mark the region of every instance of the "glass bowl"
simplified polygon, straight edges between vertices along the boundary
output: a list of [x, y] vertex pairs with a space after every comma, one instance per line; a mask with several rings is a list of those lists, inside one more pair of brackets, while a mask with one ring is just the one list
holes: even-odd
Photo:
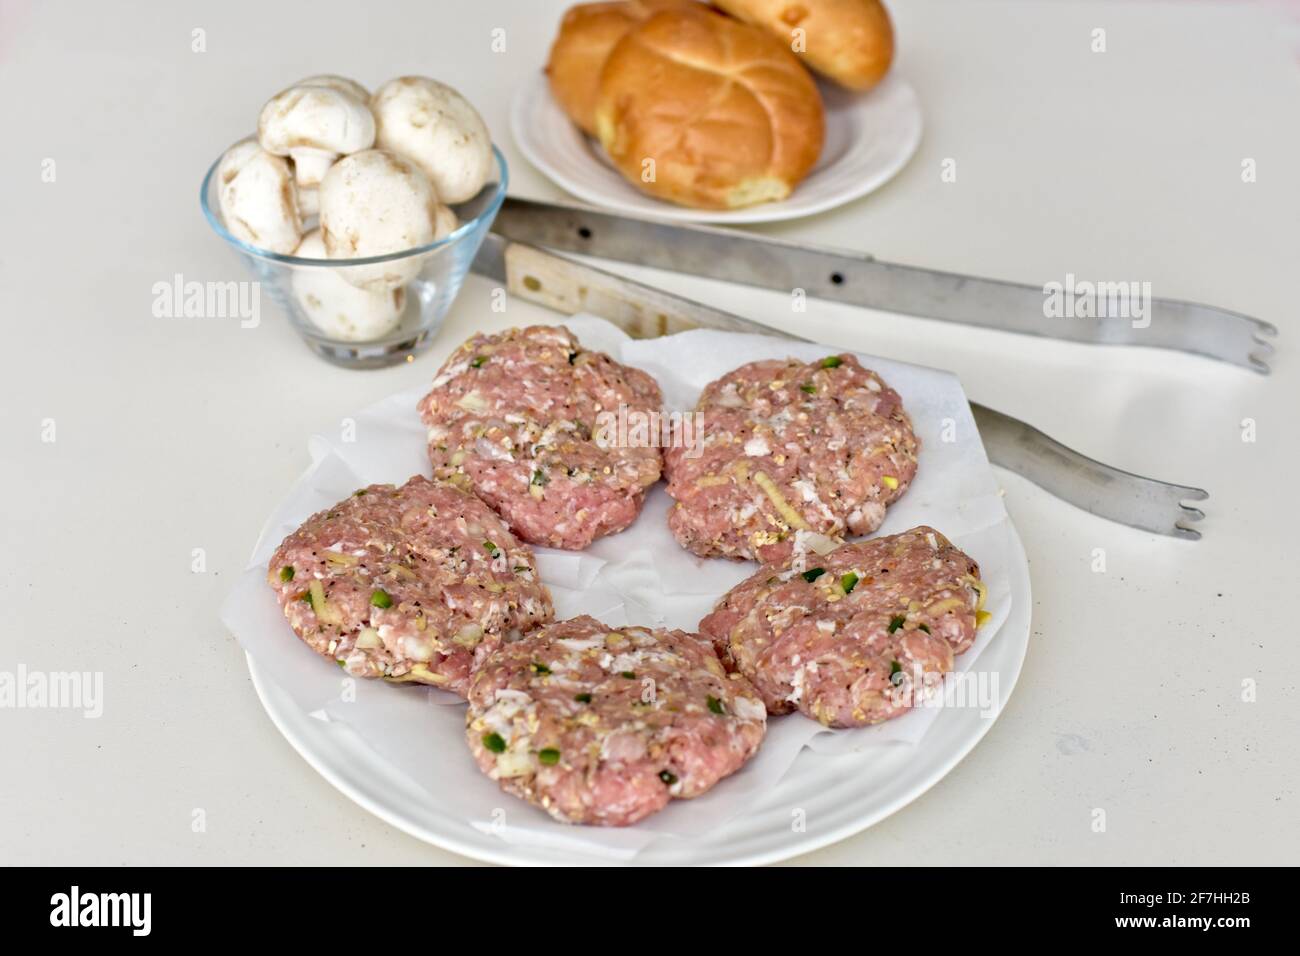
[[[495, 172], [480, 192], [470, 200], [450, 206], [462, 224], [449, 235], [432, 243], [389, 255], [354, 259], [312, 259], [280, 254], [251, 245], [228, 232], [220, 213], [216, 172], [220, 159], [213, 163], [203, 181], [200, 197], [203, 213], [215, 232], [240, 256], [258, 284], [256, 295], [263, 291], [286, 313], [298, 333], [317, 354], [336, 365], [352, 368], [378, 368], [409, 360], [432, 343], [505, 197], [508, 183], [508, 168], [502, 153], [493, 145]], [[401, 312], [394, 327], [391, 314], [382, 322], [389, 330], [373, 338], [342, 337], [318, 324], [311, 316], [325, 308], [316, 292], [351, 269], [384, 264], [390, 268], [400, 262], [400, 273], [413, 275], [400, 289], [392, 313]], [[316, 227], [315, 217], [304, 219], [304, 233]]]

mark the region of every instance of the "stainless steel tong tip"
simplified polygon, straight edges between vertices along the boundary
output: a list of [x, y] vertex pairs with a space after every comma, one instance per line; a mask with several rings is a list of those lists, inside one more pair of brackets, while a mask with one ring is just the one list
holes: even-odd
[[1208, 492], [1203, 489], [1186, 486], [1169, 485], [1169, 495], [1172, 503], [1176, 508], [1173, 525], [1173, 535], [1189, 540], [1199, 540], [1202, 536], [1200, 531], [1187, 525], [1193, 522], [1198, 522], [1206, 516], [1204, 511], [1185, 502], [1190, 501], [1206, 501], [1209, 497]]
[[1278, 330], [1273, 324], [1254, 319], [1255, 325], [1250, 338], [1256, 347], [1249, 353], [1248, 359], [1251, 367], [1262, 374], [1268, 374], [1272, 371], [1265, 358], [1272, 355], [1277, 351], [1271, 340], [1277, 338]]

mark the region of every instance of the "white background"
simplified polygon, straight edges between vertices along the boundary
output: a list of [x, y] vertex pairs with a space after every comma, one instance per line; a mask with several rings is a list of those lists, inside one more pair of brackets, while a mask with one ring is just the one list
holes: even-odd
[[[911, 263], [1031, 282], [1080, 278], [1149, 281], [1155, 294], [1206, 301], [1267, 318], [1283, 329], [1273, 377], [1186, 356], [1067, 345], [817, 304], [798, 320], [802, 333], [861, 350], [956, 370], [973, 399], [1022, 417], [1081, 450], [1121, 467], [1211, 490], [1199, 544], [1153, 536], [1094, 519], [1002, 471], [1008, 506], [1029, 551], [1035, 596], [1033, 644], [1012, 704], [980, 746], [934, 790], [881, 825], [796, 863], [1295, 863], [1300, 842], [1296, 605], [1296, 410], [1300, 395], [1293, 315], [1300, 212], [1300, 21], [1282, 4], [895, 1], [900, 69], [919, 91], [928, 126], [918, 155], [893, 184], [844, 209], [766, 231]], [[491, 313], [489, 283], [472, 276], [432, 352], [405, 367], [369, 373], [336, 370], [312, 356], [268, 303], [259, 329], [239, 329], [237, 320], [153, 318], [156, 281], [244, 279], [240, 265], [200, 217], [201, 174], [226, 145], [250, 131], [263, 100], [307, 73], [342, 72], [373, 86], [398, 73], [426, 73], [456, 85], [479, 106], [511, 164], [513, 194], [562, 199], [515, 151], [507, 133], [508, 100], [519, 83], [535, 83], [564, 4], [529, 0], [400, 3], [40, 4], [0, 0], [0, 602], [0, 669], [103, 671], [103, 718], [62, 711], [0, 710], [0, 861], [15, 863], [458, 863], [370, 817], [327, 786], [282, 740], [256, 702], [240, 651], [215, 614], [268, 513], [307, 462], [306, 436], [368, 402], [431, 377], [444, 354], [474, 330], [556, 318], [521, 302]], [[672, 288], [775, 324], [792, 321], [788, 298], [678, 278]], [[206, 549], [207, 573], [191, 573], [191, 549]], [[506, 28], [507, 53], [489, 51], [494, 27]], [[1245, 157], [1257, 160], [1258, 183], [1240, 181]], [[1108, 52], [1089, 51], [1095, 27], [1106, 29]], [[1257, 421], [1258, 442], [1241, 442], [1242, 419]], [[957, 160], [957, 183], [940, 181], [943, 159]], [[57, 442], [40, 441], [45, 418], [57, 421]], [[206, 30], [206, 53], [191, 52], [193, 29]], [[1242, 702], [1243, 680], [1257, 681], [1258, 702]], [[57, 181], [41, 182], [43, 159], [56, 160]], [[193, 810], [206, 812], [206, 833], [191, 832]], [[1106, 811], [1106, 833], [1092, 831], [1096, 808]], [[1091, 570], [1096, 548], [1105, 549], [1106, 572]]]

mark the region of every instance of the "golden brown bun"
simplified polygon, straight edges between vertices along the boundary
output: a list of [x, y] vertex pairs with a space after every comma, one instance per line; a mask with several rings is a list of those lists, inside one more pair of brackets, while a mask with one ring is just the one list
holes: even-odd
[[[795, 50], [810, 67], [851, 89], [866, 90], [878, 83], [888, 70], [893, 58], [894, 45], [892, 24], [885, 8], [879, 0], [711, 0], [719, 7], [736, 17], [762, 27], [789, 46], [801, 38], [803, 50]], [[796, 28], [804, 31], [800, 38], [795, 35]]]
[[611, 51], [602, 71], [596, 113], [597, 136], [617, 168], [632, 184], [653, 195], [684, 205], [703, 208], [733, 208], [785, 198], [814, 165], [820, 153], [824, 134], [823, 105], [812, 77], [787, 47], [762, 31], [699, 6], [660, 12], [628, 32]]
[[546, 69], [553, 95], [570, 118], [588, 134], [595, 135], [594, 115], [600, 72], [609, 53], [627, 31], [660, 10], [693, 2], [695, 0], [617, 0], [577, 5], [566, 11], [551, 49]]

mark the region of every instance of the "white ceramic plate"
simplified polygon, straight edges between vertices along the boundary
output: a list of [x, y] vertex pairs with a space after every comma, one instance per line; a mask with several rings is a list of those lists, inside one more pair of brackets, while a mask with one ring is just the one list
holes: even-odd
[[[656, 840], [633, 859], [638, 865], [753, 865], [775, 862], [823, 847], [867, 828], [917, 799], [958, 764], [990, 729], [997, 716], [986, 717], [973, 707], [944, 708], [919, 746], [896, 745], [825, 757], [805, 749], [780, 783], [751, 805], [748, 812], [699, 840]], [[439, 811], [426, 794], [366, 745], [327, 733], [328, 725], [305, 714], [275, 685], [267, 680], [250, 655], [248, 662], [254, 687], [273, 722], [298, 753], [332, 785], [362, 807], [411, 836], [463, 855], [492, 863], [538, 865], [562, 863], [608, 865], [610, 858], [510, 844]], [[1029, 647], [1031, 595], [1027, 561], [1019, 537], [1011, 531], [1013, 611], [995, 639], [979, 658], [979, 671], [998, 675], [998, 713], [1006, 706]], [[792, 825], [799, 810], [806, 830], [798, 833]]]
[[[999, 494], [958, 380], [949, 373], [870, 356], [861, 356], [902, 394], [921, 442], [920, 470], [907, 495], [892, 507], [882, 534], [925, 523], [940, 528], [981, 563], [992, 616], [956, 669], [979, 700], [906, 716], [871, 729], [828, 732], [798, 714], [773, 721], [764, 746], [745, 769], [695, 801], [679, 801], [635, 827], [618, 830], [564, 826], [524, 803], [507, 797], [476, 769], [462, 743], [464, 706], [450, 694], [349, 680], [289, 636], [280, 609], [265, 582], [265, 566], [277, 542], [308, 516], [371, 481], [394, 481], [425, 470], [424, 429], [414, 410], [426, 387], [418, 384], [354, 413], [354, 439], [340, 442], [319, 434], [308, 443], [314, 461], [270, 518], [246, 568], [223, 608], [223, 619], [245, 647], [256, 690], [277, 727], [312, 766], [358, 804], [416, 837], [468, 856], [501, 863], [761, 863], [807, 852], [869, 826], [917, 797], [949, 771], [983, 736], [1009, 697], [1027, 649], [1031, 600], [1026, 558]], [[669, 498], [656, 487], [633, 527], [578, 554], [540, 549], [537, 557], [561, 618], [588, 612], [614, 625], [628, 621], [692, 629], [720, 594], [752, 572], [752, 566], [694, 559], [679, 548], [666, 527]], [[575, 316], [565, 322], [585, 343], [657, 376], [669, 408], [691, 408], [704, 385], [743, 361], [792, 355], [807, 361], [822, 357], [825, 348], [759, 336], [698, 330], [662, 339], [634, 340], [598, 318]]]
[[915, 152], [922, 134], [922, 116], [918, 98], [909, 84], [894, 74], [868, 93], [853, 93], [826, 84], [821, 87], [826, 107], [826, 138], [820, 160], [787, 200], [734, 210], [696, 210], [665, 202], [639, 192], [612, 167], [600, 146], [582, 133], [565, 115], [542, 78], [520, 88], [511, 105], [511, 131], [517, 145], [529, 162], [567, 192], [593, 205], [639, 216], [686, 222], [743, 223], [779, 221], [812, 215], [841, 205], [874, 191], [899, 172]]

